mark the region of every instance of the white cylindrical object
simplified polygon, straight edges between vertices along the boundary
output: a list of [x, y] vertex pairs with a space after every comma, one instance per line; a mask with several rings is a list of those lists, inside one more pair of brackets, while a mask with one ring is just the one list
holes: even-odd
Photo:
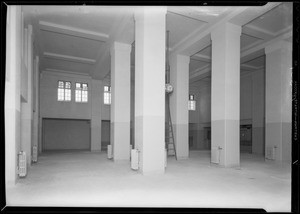
[[107, 155], [108, 159], [112, 159], [112, 145], [108, 145], [107, 148]]
[[139, 154], [137, 149], [132, 149], [131, 152], [131, 168], [134, 170], [138, 170], [138, 166], [139, 162], [138, 164], [139, 160], [138, 162], [139, 158]]
[[219, 164], [220, 160], [219, 159], [219, 148], [217, 147], [212, 147], [211, 154], [211, 163]]
[[33, 146], [32, 157], [32, 162], [37, 162], [37, 158], [38, 154], [37, 146], [35, 146], [37, 145]]

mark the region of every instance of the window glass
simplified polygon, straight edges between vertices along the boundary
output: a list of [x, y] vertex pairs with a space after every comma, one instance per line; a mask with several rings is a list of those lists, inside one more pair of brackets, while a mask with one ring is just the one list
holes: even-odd
[[88, 84], [86, 83], [76, 83], [75, 98], [75, 102], [88, 102]]
[[57, 98], [58, 101], [71, 101], [71, 82], [67, 81], [58, 81], [58, 85]]
[[104, 86], [104, 97], [103, 95], [104, 100], [104, 104], [110, 105], [111, 103], [111, 92], [110, 91], [111, 87], [109, 86]]

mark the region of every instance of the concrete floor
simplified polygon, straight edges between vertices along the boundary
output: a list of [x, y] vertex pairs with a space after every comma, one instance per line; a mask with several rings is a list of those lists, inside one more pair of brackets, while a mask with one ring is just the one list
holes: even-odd
[[168, 165], [164, 175], [158, 175], [144, 176], [136, 171], [130, 170], [130, 163], [115, 163], [107, 158], [106, 153], [102, 152], [97, 153], [89, 152], [47, 153], [40, 156], [38, 163], [32, 165], [26, 178], [20, 179], [15, 188], [7, 190], [7, 204], [13, 206], [47, 206], [114, 207], [118, 206], [125, 207], [181, 207], [224, 208], [262, 208], [268, 211], [282, 211], [291, 212], [291, 175], [290, 164], [280, 164], [264, 160], [262, 156], [247, 154], [241, 154], [241, 168], [223, 168], [210, 163], [210, 151], [191, 151], [189, 160], [176, 161], [173, 156], [168, 158]]

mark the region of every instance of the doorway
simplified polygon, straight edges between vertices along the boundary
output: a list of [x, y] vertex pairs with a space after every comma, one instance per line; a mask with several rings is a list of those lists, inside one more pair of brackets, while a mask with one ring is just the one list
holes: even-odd
[[42, 151], [45, 152], [52, 151], [81, 150], [91, 150], [90, 124], [90, 120], [72, 119], [65, 119], [47, 118], [43, 118], [42, 123], [43, 128], [42, 133], [43, 138], [42, 141]]
[[250, 124], [246, 125], [241, 125], [240, 128], [240, 152], [243, 153], [252, 153], [252, 125]]

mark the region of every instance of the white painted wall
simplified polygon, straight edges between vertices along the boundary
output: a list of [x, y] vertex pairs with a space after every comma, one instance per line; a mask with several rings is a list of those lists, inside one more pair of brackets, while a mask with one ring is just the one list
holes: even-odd
[[7, 46], [6, 51], [6, 69], [5, 92], [5, 173], [6, 189], [11, 188], [16, 182], [18, 177], [16, 169], [17, 167], [17, 155], [20, 150], [20, 132], [21, 114], [20, 93], [22, 62], [21, 58], [22, 48], [21, 49], [22, 41], [22, 27], [21, 6], [8, 6], [7, 17], [7, 27], [6, 42]]
[[[40, 118], [55, 118], [78, 119], [86, 119], [91, 120], [91, 151], [101, 151], [101, 120], [107, 117], [107, 111], [103, 111], [102, 107], [104, 106], [103, 101], [103, 84], [101, 80], [95, 80], [88, 76], [68, 73], [46, 72], [42, 72], [40, 82]], [[57, 101], [57, 85], [59, 80], [71, 81], [72, 85], [72, 97], [70, 102], [61, 102]], [[75, 103], [75, 82], [81, 82], [88, 83], [88, 103]]]
[[[42, 72], [40, 80], [40, 114], [42, 118], [61, 118], [84, 119], [91, 119], [91, 91], [92, 81], [91, 77], [87, 76], [72, 74], [62, 74], [55, 72]], [[59, 80], [67, 81], [71, 81], [72, 86], [72, 98], [70, 102], [61, 102], [57, 101], [57, 89]], [[75, 103], [75, 82], [82, 82], [87, 83], [89, 88], [88, 99], [88, 103]]]

